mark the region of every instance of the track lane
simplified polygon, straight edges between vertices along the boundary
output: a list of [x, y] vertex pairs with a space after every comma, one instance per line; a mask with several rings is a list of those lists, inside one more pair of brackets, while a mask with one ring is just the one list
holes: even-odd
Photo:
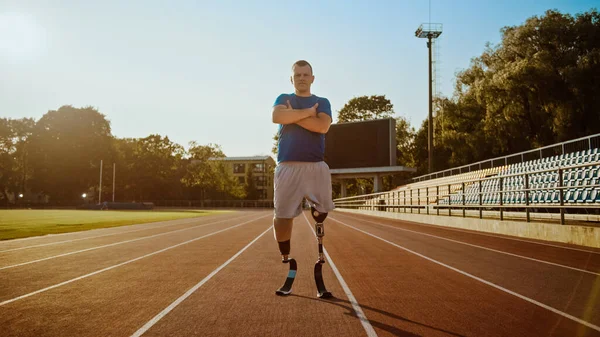
[[[275, 292], [284, 282], [288, 269], [288, 264], [282, 264], [277, 245], [272, 233], [265, 235], [245, 252], [171, 311], [141, 336], [311, 336], [368, 336], [328, 264], [323, 267], [325, 284], [337, 299], [331, 300], [324, 300], [316, 298], [316, 288], [313, 276], [313, 268], [317, 258], [317, 245], [314, 235], [302, 216], [295, 219], [292, 237], [290, 256], [298, 261], [298, 271], [291, 295], [284, 297], [275, 296]], [[325, 245], [328, 239], [326, 234]]]
[[229, 229], [241, 224], [247, 225], [261, 216], [268, 216], [267, 212], [246, 219], [234, 220], [229, 220], [216, 225], [201, 227], [192, 230], [154, 238], [148, 240], [138, 241], [105, 249], [91, 251], [10, 269], [0, 270], [0, 283], [8, 286], [0, 288], [0, 306], [5, 301], [43, 289], [107, 268], [135, 259], [181, 244], [187, 241], [219, 231], [236, 229]]
[[[523, 264], [513, 261], [507, 264], [504, 257], [493, 257], [487, 256], [483, 253], [470, 252], [467, 246], [437, 242], [432, 242], [433, 239], [420, 236], [408, 237], [407, 233], [399, 233], [390, 229], [382, 229], [363, 224], [359, 218], [346, 223], [368, 232], [453, 266], [479, 276], [485, 275], [484, 280], [489, 278], [498, 283], [510, 283], [507, 287], [518, 292], [525, 292], [530, 289], [535, 294], [528, 294], [537, 299], [541, 299], [556, 305], [575, 316], [593, 323], [597, 321], [596, 315], [597, 307], [594, 303], [594, 294], [599, 288], [600, 284], [597, 279], [583, 281], [577, 275], [569, 275], [571, 282], [566, 284], [568, 288], [566, 292], [561, 286], [561, 282], [552, 281], [550, 275], [544, 278], [543, 273], [528, 268], [540, 268], [539, 266]], [[572, 321], [567, 325], [568, 319], [559, 315], [506, 293], [487, 299], [487, 293], [494, 294], [499, 291], [483, 283], [472, 280], [463, 280], [463, 289], [456, 288], [451, 290], [446, 285], [439, 287], [440, 291], [452, 299], [459, 293], [471, 299], [471, 290], [479, 287], [484, 292], [477, 294], [477, 299], [471, 305], [480, 308], [489, 304], [499, 307], [491, 310], [494, 312], [498, 310], [513, 312], [521, 307], [528, 309], [524, 312], [520, 311], [520, 315], [530, 315], [535, 313], [536, 319], [542, 322], [561, 322], [557, 330], [566, 325], [565, 331], [583, 329], [590, 335], [597, 335], [599, 332]], [[403, 266], [399, 263], [396, 267], [386, 268], [391, 270], [395, 268], [399, 271], [391, 274], [404, 278], [410, 276], [400, 275], [400, 270], [412, 272], [425, 266], [429, 269], [447, 269], [439, 271], [439, 276], [433, 275], [427, 278], [419, 277], [420, 282], [407, 288], [411, 292], [432, 283], [438, 284], [442, 275], [450, 274], [453, 279], [458, 277], [455, 283], [459, 282], [462, 275], [447, 268], [435, 266], [429, 266], [431, 262], [415, 260], [411, 256], [408, 261], [415, 261]], [[333, 232], [337, 234], [339, 229], [354, 231], [362, 236], [362, 240], [367, 240], [377, 246], [385, 245], [395, 249], [386, 254], [379, 252], [373, 254], [374, 258], [386, 257], [384, 261], [400, 258], [405, 259], [407, 252], [338, 223], [334, 220], [337, 216], [333, 215], [329, 224], [329, 233]], [[531, 331], [530, 335], [545, 335], [552, 332], [547, 330], [544, 334], [535, 333], [532, 329], [540, 323], [533, 321], [534, 326], [527, 328], [525, 324], [518, 330]], [[448, 310], [463, 312], [472, 315], [470, 308], [466, 308], [461, 305]], [[393, 280], [388, 277], [384, 277], [390, 286], [388, 294], [394, 293]], [[454, 329], [445, 329], [454, 333], [463, 334], [468, 332]], [[562, 275], [562, 281], [566, 279], [562, 273], [550, 270], [555, 275]], [[524, 281], [532, 284], [532, 289], [522, 285]], [[333, 248], [337, 247], [337, 240], [330, 249], [332, 256], [334, 253]], [[552, 294], [553, 286], [557, 287], [558, 295]], [[506, 331], [506, 335], [519, 335], [514, 332]], [[436, 292], [435, 287], [426, 292]], [[536, 318], [541, 315], [547, 318], [542, 319]], [[502, 322], [512, 319], [502, 318]], [[478, 299], [485, 302], [477, 303]], [[482, 309], [489, 312], [490, 308]], [[496, 322], [486, 322], [491, 325]], [[472, 285], [473, 281], [479, 285]], [[472, 299], [463, 301], [468, 303]], [[478, 333], [469, 335], [482, 335]]]
[[566, 246], [548, 245], [533, 241], [524, 240], [507, 237], [491, 236], [474, 231], [458, 230], [437, 226], [422, 224], [400, 220], [384, 218], [340, 212], [332, 212], [341, 219], [357, 219], [366, 224], [378, 224], [398, 228], [398, 230], [408, 230], [442, 237], [463, 242], [522, 256], [559, 264], [575, 268], [587, 270], [596, 273], [600, 273], [600, 249], [570, 245]]
[[[378, 336], [599, 336], [599, 332], [519, 298], [336, 222], [339, 212], [332, 212], [326, 221], [325, 247]], [[292, 295], [281, 298], [273, 293], [284, 281], [288, 267], [280, 262], [277, 245], [270, 233], [264, 235], [151, 327], [143, 336], [279, 336], [367, 336], [355, 310], [328, 264], [324, 266], [325, 283], [337, 298], [325, 300], [317, 299], [312, 270], [316, 257], [316, 240], [302, 215], [295, 221], [292, 254], [300, 264]], [[241, 226], [87, 278], [0, 307], [0, 336], [130, 336], [141, 327], [271, 226], [272, 219], [268, 216], [252, 224]], [[553, 269], [541, 270], [538, 262], [523, 266], [505, 255], [499, 259], [492, 252], [476, 253], [477, 248], [364, 222], [362, 217], [339, 218], [341, 221], [389, 240], [421, 252], [474, 273], [478, 272], [518, 284], [537, 283], [542, 276], [545, 283], [537, 286], [538, 297], [551, 290], [555, 275], [564, 280], [574, 279]], [[570, 310], [583, 309], [583, 317], [597, 317], [600, 282], [590, 285], [587, 278], [579, 278], [554, 299]], [[66, 265], [92, 266], [102, 260], [103, 250], [74, 255]], [[132, 252], [161, 247], [165, 242], [149, 240], [147, 247], [132, 245]], [[46, 267], [42, 278], [59, 274], [60, 266]], [[14, 275], [10, 280], [16, 283], [25, 275]], [[123, 251], [114, 251], [120, 256]]]
[[127, 336], [133, 333], [145, 322], [204, 277], [232, 256], [251, 240], [271, 226], [268, 216], [250, 224], [218, 234], [206, 239], [192, 242], [164, 252], [55, 289], [5, 305], [0, 307], [0, 336]]

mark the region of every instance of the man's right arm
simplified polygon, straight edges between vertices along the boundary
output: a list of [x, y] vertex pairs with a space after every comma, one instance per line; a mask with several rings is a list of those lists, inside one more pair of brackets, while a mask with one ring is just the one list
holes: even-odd
[[273, 107], [272, 116], [272, 122], [276, 124], [292, 124], [297, 122], [308, 117], [315, 116], [316, 114], [316, 106], [306, 109], [293, 109], [288, 101], [286, 105], [277, 105]]

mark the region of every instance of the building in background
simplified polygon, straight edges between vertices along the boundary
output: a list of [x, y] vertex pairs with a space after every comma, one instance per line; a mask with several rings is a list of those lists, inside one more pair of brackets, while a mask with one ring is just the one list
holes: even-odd
[[273, 186], [273, 174], [276, 164], [273, 158], [269, 156], [252, 156], [248, 157], [235, 157], [213, 158], [209, 160], [221, 161], [224, 163], [227, 169], [238, 181], [241, 185], [245, 185], [248, 170], [251, 170], [254, 185], [258, 191], [258, 200], [273, 200], [274, 189]]

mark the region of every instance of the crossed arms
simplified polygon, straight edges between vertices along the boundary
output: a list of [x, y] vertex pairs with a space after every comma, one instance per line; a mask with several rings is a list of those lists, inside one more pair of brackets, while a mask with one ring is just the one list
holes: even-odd
[[293, 109], [288, 100], [287, 105], [277, 105], [273, 107], [272, 118], [273, 123], [280, 124], [296, 124], [310, 131], [323, 134], [328, 132], [331, 122], [331, 118], [325, 113], [317, 111], [318, 103], [313, 106], [313, 107], [305, 109]]

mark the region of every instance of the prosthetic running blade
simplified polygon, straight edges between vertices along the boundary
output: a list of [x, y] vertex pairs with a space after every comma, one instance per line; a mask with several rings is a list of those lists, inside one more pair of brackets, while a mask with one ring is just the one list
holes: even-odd
[[324, 284], [322, 272], [322, 264], [325, 263], [319, 260], [318, 260], [315, 265], [314, 270], [314, 276], [317, 289], [317, 297], [322, 298], [330, 298], [334, 296], [328, 291], [327, 290]]
[[281, 261], [284, 263], [288, 263], [289, 265], [289, 271], [287, 277], [283, 286], [276, 291], [276, 295], [282, 296], [289, 295], [292, 291], [292, 286], [295, 279], [296, 274], [297, 270], [297, 264], [294, 258], [289, 258]]

